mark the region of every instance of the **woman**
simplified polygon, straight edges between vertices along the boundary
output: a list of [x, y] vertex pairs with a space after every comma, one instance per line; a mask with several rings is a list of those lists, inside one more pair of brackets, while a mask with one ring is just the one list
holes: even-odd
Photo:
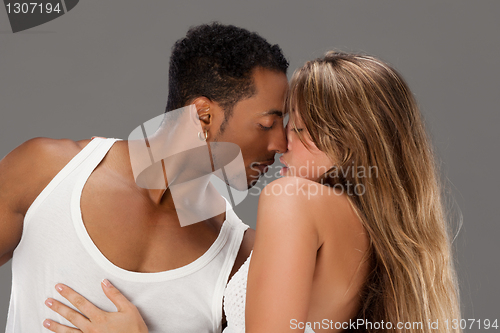
[[[378, 332], [461, 332], [451, 322], [460, 319], [457, 286], [433, 153], [416, 103], [406, 84], [395, 70], [374, 57], [329, 51], [323, 58], [308, 62], [294, 74], [286, 103], [291, 117], [287, 127], [288, 150], [280, 159], [285, 165], [281, 173], [286, 176], [266, 186], [259, 200], [256, 240], [252, 255], [229, 282], [225, 297], [225, 308], [228, 320], [228, 332], [277, 332], [294, 331], [337, 332], [343, 330]], [[148, 332], [138, 312], [115, 288], [103, 286], [104, 291], [117, 306], [118, 313], [104, 313], [85, 301], [75, 304], [90, 320], [58, 304], [56, 310], [86, 332], [124, 331], [129, 332]], [[63, 293], [70, 301], [79, 295], [65, 287]], [[50, 329], [55, 332], [71, 332], [54, 323]], [[246, 269], [249, 269], [246, 302], [245, 297]]]

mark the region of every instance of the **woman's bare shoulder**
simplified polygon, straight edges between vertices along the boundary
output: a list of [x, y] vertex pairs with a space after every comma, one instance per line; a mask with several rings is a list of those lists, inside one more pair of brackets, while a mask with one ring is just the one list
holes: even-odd
[[278, 209], [288, 208], [293, 209], [310, 207], [311, 201], [318, 201], [320, 191], [319, 184], [309, 180], [297, 177], [282, 177], [284, 178], [279, 178], [266, 185], [262, 191], [259, 200], [259, 205], [264, 203], [271, 202]]
[[323, 185], [317, 182], [302, 178], [296, 177], [284, 177], [276, 180], [267, 185], [263, 190], [258, 204], [271, 205], [276, 211], [292, 211], [295, 216], [304, 218], [307, 217], [308, 223], [312, 223], [320, 236], [321, 242], [330, 241], [335, 238], [340, 238], [364, 231], [358, 216], [350, 202], [345, 191], [339, 188], [334, 188]]
[[275, 180], [267, 185], [263, 190], [261, 194], [260, 201], [267, 201], [271, 200], [276, 204], [280, 204], [286, 206], [297, 205], [310, 211], [325, 210], [331, 211], [333, 209], [346, 208], [349, 204], [345, 196], [337, 189], [323, 185], [317, 182], [298, 177], [283, 177]]

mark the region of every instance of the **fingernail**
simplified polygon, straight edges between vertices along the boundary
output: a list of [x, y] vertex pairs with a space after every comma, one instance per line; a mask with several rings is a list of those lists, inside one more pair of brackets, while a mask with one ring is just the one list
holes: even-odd
[[55, 287], [58, 292], [61, 292], [63, 289], [61, 285], [57, 284], [56, 287]]
[[45, 302], [45, 304], [49, 307], [51, 307], [53, 304], [51, 300], [49, 299], [48, 298]]
[[49, 320], [45, 320], [43, 323], [43, 326], [47, 328], [51, 327], [50, 326], [50, 321]]
[[104, 279], [103, 278], [102, 283], [103, 283], [105, 287], [110, 288], [112, 286], [110, 282], [108, 281], [110, 280]]

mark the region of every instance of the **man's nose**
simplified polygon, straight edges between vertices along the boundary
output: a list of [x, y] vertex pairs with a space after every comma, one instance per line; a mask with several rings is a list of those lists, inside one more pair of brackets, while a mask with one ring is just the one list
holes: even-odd
[[284, 153], [286, 152], [288, 143], [287, 142], [286, 130], [282, 127], [280, 131], [276, 131], [273, 136], [271, 140], [269, 150], [274, 151], [279, 154]]

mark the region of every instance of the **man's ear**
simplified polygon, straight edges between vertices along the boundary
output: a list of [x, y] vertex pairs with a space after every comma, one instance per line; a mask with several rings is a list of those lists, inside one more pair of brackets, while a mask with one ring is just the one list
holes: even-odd
[[194, 101], [191, 103], [195, 105], [197, 114], [202, 126], [202, 127], [209, 126], [211, 125], [213, 118], [213, 110], [211, 110], [212, 103], [208, 98], [204, 97], [197, 97], [197, 98], [193, 100]]

